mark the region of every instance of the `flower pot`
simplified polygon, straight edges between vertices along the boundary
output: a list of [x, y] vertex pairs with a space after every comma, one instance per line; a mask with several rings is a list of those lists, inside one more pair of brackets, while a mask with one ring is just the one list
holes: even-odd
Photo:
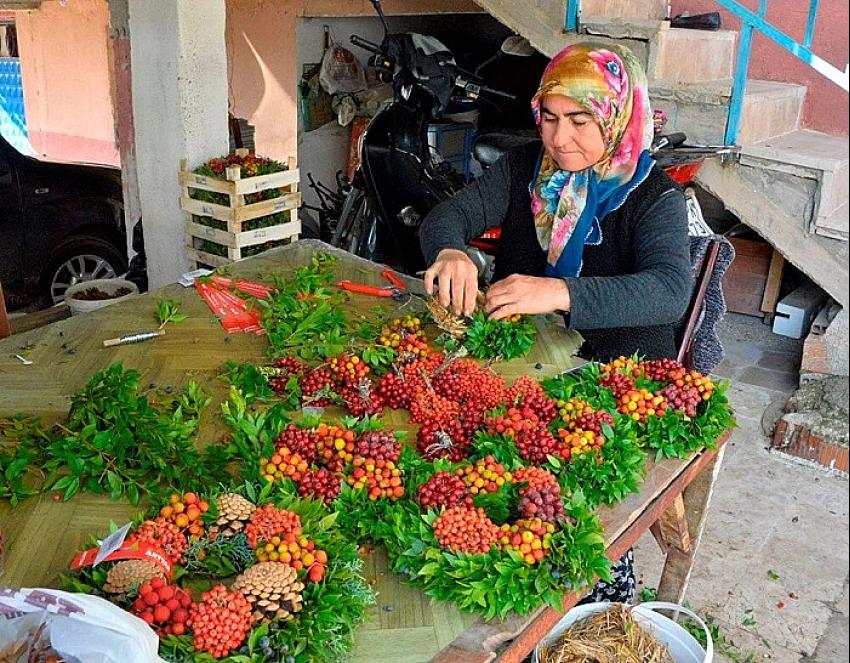
[[[133, 282], [123, 279], [118, 278], [114, 279], [97, 279], [80, 282], [69, 287], [65, 294], [65, 301], [73, 315], [78, 315], [90, 312], [130, 298], [138, 295], [138, 288]], [[91, 300], [77, 299], [73, 296], [92, 288], [95, 288], [112, 296], [121, 289], [128, 289], [132, 292], [123, 295], [106, 299]]]

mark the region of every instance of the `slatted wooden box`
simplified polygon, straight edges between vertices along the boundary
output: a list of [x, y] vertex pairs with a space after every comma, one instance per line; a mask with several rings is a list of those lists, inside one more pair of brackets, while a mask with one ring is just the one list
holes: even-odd
[[[189, 257], [198, 265], [221, 267], [248, 256], [262, 252], [254, 248], [270, 243], [276, 245], [297, 240], [301, 230], [298, 212], [302, 196], [298, 190], [300, 175], [294, 158], [289, 158], [287, 170], [271, 174], [242, 178], [240, 166], [236, 165], [226, 168], [226, 179], [204, 176], [190, 171], [185, 160], [181, 162], [179, 176], [181, 188], [181, 207], [192, 216], [186, 223]], [[274, 196], [255, 202], [245, 200], [272, 190]], [[229, 200], [228, 205], [198, 198], [219, 198]], [[247, 156], [247, 150], [237, 150], [238, 156]], [[217, 250], [213, 252], [210, 245], [216, 246]]]

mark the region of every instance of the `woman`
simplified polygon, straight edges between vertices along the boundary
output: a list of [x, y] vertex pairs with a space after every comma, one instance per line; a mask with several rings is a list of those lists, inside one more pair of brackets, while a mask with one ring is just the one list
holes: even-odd
[[[512, 150], [467, 189], [435, 208], [424, 220], [421, 231], [422, 249], [430, 266], [425, 275], [425, 289], [430, 295], [437, 281], [441, 303], [467, 315], [474, 311], [477, 292], [477, 269], [464, 251], [469, 241], [481, 235], [487, 227], [501, 226], [502, 233], [495, 263], [495, 281], [486, 294], [485, 310], [496, 320], [516, 314], [564, 313], [566, 325], [579, 331], [585, 339], [584, 355], [602, 360], [637, 352], [650, 358], [675, 357], [675, 327], [685, 311], [691, 291], [691, 272], [688, 245], [687, 211], [683, 195], [649, 155], [653, 126], [645, 75], [633, 55], [625, 48], [586, 43], [566, 48], [549, 63], [531, 105], [544, 147], [536, 143]], [[630, 553], [614, 568], [615, 584], [597, 586], [592, 599], [630, 601], [635, 590]]]

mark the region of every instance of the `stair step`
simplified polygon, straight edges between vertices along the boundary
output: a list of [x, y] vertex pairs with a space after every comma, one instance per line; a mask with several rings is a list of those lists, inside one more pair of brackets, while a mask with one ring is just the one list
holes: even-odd
[[812, 222], [814, 231], [828, 236], [846, 239], [848, 235], [847, 220], [847, 208], [850, 192], [848, 181], [850, 174], [850, 139], [843, 137], [837, 137], [809, 130], [799, 130], [754, 144], [743, 146], [741, 154], [741, 164], [756, 164], [764, 168], [814, 178], [819, 182]]
[[609, 0], [582, 0], [582, 23], [585, 16], [597, 16], [613, 18], [622, 18], [644, 20], [662, 20], [666, 17], [667, 5], [667, 0], [618, 0], [614, 3]]
[[665, 21], [649, 19], [639, 19], [617, 16], [592, 15], [583, 13], [581, 20], [581, 30], [589, 35], [608, 37], [614, 39], [635, 39], [643, 41], [649, 41], [655, 38], [665, 25]]
[[650, 80], [669, 81], [680, 83], [697, 83], [717, 81], [727, 81], [731, 83], [734, 72], [737, 32], [727, 30], [709, 31], [669, 28], [665, 22], [663, 27], [658, 33], [654, 51], [654, 57], [650, 58], [649, 74]]
[[806, 86], [772, 81], [748, 80], [746, 89], [738, 142], [743, 145], [760, 142], [794, 132], [798, 129], [806, 92]]

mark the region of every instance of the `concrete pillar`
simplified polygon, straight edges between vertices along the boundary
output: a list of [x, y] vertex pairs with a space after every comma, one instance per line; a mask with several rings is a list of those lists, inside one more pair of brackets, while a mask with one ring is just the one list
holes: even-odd
[[228, 151], [228, 94], [225, 37], [225, 0], [129, 0], [129, 21], [131, 44], [132, 91], [137, 171], [150, 288], [175, 282], [191, 266], [186, 253], [185, 216], [179, 205], [180, 191], [177, 178], [180, 159], [186, 158], [192, 167]]

